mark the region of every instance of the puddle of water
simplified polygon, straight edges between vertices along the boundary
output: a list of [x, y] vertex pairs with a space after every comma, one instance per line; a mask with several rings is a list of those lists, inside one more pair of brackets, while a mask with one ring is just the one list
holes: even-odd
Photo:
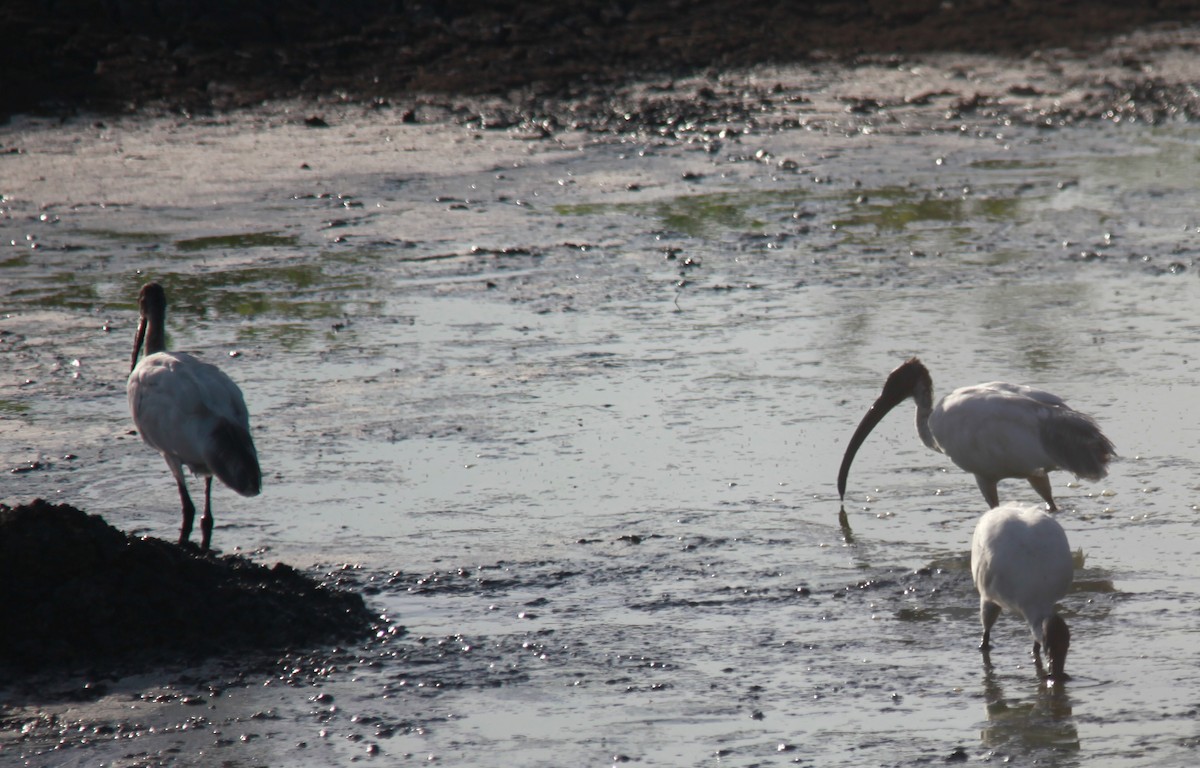
[[[74, 175], [53, 180], [39, 165], [38, 145], [70, 145], [71, 123], [4, 140], [28, 151], [5, 160], [17, 190], [3, 200], [4, 275], [0, 344], [11, 365], [0, 387], [0, 460], [6, 470], [40, 459], [41, 468], [0, 476], [0, 501], [68, 500], [127, 529], [173, 539], [178, 497], [163, 461], [129, 434], [124, 394], [138, 285], [151, 275], [169, 287], [171, 344], [219, 362], [244, 389], [266, 477], [258, 499], [215, 490], [216, 546], [349, 573], [403, 633], [254, 672], [174, 670], [119, 681], [95, 704], [7, 700], [3, 750], [33, 760], [118, 763], [135, 752], [167, 764], [203, 760], [280, 764], [382, 759], [481, 765], [773, 763], [832, 766], [990, 760], [1051, 764], [1188, 765], [1193, 757], [1196, 665], [1191, 614], [1200, 426], [1185, 418], [1198, 396], [1191, 188], [1178, 182], [1197, 167], [1194, 131], [1088, 127], [995, 140], [943, 135], [849, 138], [798, 130], [769, 136], [773, 156], [806, 158], [803, 175], [752, 160], [752, 145], [712, 156], [665, 143], [642, 155], [626, 146], [549, 147], [487, 134], [466, 141], [457, 128], [389, 125], [372, 117], [352, 137], [276, 131], [131, 122], [111, 130], [143, 156], [118, 205], [100, 206], [94, 176], [121, 172], [81, 143]], [[965, 562], [971, 528], [983, 505], [972, 479], [918, 443], [908, 411], [882, 422], [857, 459], [846, 506], [850, 539], [839, 525], [834, 480], [845, 441], [892, 366], [916, 353], [930, 366], [936, 391], [998, 378], [1044, 386], [1098, 419], [1123, 456], [1102, 484], [1051, 478], [1081, 568], [1062, 609], [1074, 633], [1068, 687], [1046, 691], [1034, 677], [1023, 623], [1007, 616], [996, 626], [990, 671], [979, 659], [977, 601]], [[247, 160], [241, 176], [225, 165], [163, 212], [161, 186], [217, 148]], [[295, 197], [314, 186], [334, 189], [372, 213], [329, 228], [336, 200]], [[297, 153], [326, 174], [317, 185], [254, 164], [298, 167]], [[1004, 481], [1001, 497], [1034, 500], [1025, 482]], [[204, 706], [181, 703], [200, 688]]]

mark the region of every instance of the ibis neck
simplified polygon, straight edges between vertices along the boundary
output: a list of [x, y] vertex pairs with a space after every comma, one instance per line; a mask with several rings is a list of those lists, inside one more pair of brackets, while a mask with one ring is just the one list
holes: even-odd
[[144, 346], [144, 354], [147, 356], [160, 352], [165, 351], [166, 347], [165, 342], [165, 331], [162, 319], [156, 318], [150, 318], [147, 324]]
[[912, 395], [916, 405], [916, 427], [921, 440], [930, 449], [940, 453], [942, 449], [932, 435], [929, 422], [932, 412], [932, 394], [931, 387], [922, 384], [915, 387]]

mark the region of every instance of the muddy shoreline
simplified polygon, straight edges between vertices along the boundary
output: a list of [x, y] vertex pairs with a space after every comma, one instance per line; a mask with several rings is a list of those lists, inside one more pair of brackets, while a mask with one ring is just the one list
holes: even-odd
[[[398, 106], [415, 119], [414, 102], [419, 96], [462, 97], [504, 96], [534, 112], [545, 99], [571, 100], [576, 118], [603, 108], [606, 97], [635, 81], [670, 79], [764, 65], [857, 65], [939, 53], [1025, 58], [1035, 53], [1047, 59], [1096, 56], [1139, 29], [1170, 33], [1200, 23], [1200, 3], [1138, 4], [1066, 1], [1032, 4], [984, 0], [951, 4], [930, 0], [778, 3], [756, 2], [729, 5], [710, 1], [659, 3], [585, 1], [564, 6], [522, 2], [327, 2], [219, 2], [197, 7], [160, 0], [102, 4], [25, 0], [5, 5], [0, 19], [11, 43], [0, 55], [0, 64], [9, 74], [1, 116], [28, 111], [62, 115], [83, 111], [126, 113], [149, 108], [191, 114], [253, 106], [269, 100], [300, 98]], [[1148, 49], [1133, 45], [1116, 54], [1128, 76], [1106, 84], [1116, 91], [1144, 82], [1142, 97], [1150, 98], [1163, 77], [1143, 66]], [[1096, 97], [1105, 98], [1103, 82]]]

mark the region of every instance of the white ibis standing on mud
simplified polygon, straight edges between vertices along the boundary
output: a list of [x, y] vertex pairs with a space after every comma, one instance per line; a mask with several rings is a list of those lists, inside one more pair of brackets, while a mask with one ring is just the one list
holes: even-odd
[[1033, 653], [1041, 669], [1040, 649], [1044, 648], [1049, 658], [1049, 681], [1067, 680], [1064, 668], [1071, 635], [1066, 623], [1056, 612], [1056, 602], [1065, 596], [1073, 581], [1074, 562], [1066, 534], [1058, 521], [1035, 506], [1010, 502], [990, 510], [981, 517], [973, 534], [971, 557], [972, 576], [980, 597], [980, 619], [983, 629], [980, 650], [988, 654], [991, 630], [1002, 609], [1020, 615], [1028, 624], [1034, 639]]
[[956, 389], [933, 406], [931, 378], [927, 368], [915, 357], [891, 371], [879, 397], [866, 413], [849, 442], [839, 470], [837, 491], [844, 500], [847, 476], [856, 452], [874, 427], [894, 407], [910, 396], [916, 403], [916, 429], [925, 446], [947, 455], [959, 468], [973, 474], [990, 509], [999, 505], [997, 481], [1007, 478], [1025, 478], [1047, 504], [1049, 511], [1056, 511], [1047, 473], [1058, 468], [1093, 481], [1102, 479], [1115, 452], [1113, 445], [1090, 417], [1071, 409], [1059, 396], [1026, 386], [994, 382]]
[[[249, 428], [249, 417], [241, 391], [231, 379], [217, 367], [180, 352], [165, 350], [166, 293], [158, 283], [147, 283], [139, 294], [140, 315], [127, 386], [128, 400], [133, 420], [144, 441], [162, 453], [178, 485], [183, 515], [179, 544], [188, 543], [196, 510], [186, 488], [183, 466], [205, 478], [205, 504], [201, 522], [203, 551], [209, 550], [213, 521], [211, 510], [211, 488], [213, 475], [242, 496], [256, 496], [261, 490], [261, 471]], [[139, 361], [144, 340], [145, 356]]]

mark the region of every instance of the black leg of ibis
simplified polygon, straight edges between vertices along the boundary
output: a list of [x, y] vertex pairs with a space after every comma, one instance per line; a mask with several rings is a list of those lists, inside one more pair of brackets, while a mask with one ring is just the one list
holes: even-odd
[[1044, 667], [1040, 651], [1041, 645], [1035, 640], [1032, 651], [1032, 655], [1034, 659], [1036, 672], [1039, 677], [1046, 677], [1046, 673]]
[[981, 623], [983, 627], [983, 633], [979, 649], [986, 654], [991, 649], [990, 638], [990, 633], [991, 629], [1001, 612], [1000, 606], [989, 601], [981, 599], [980, 608], [980, 613]]
[[180, 547], [186, 545], [189, 539], [193, 526], [193, 522], [195, 514], [195, 508], [186, 487], [185, 481], [180, 477], [177, 481], [182, 507], [182, 523], [179, 542]]
[[207, 552], [209, 549], [213, 524], [213, 519], [211, 511], [211, 496], [212, 476], [205, 477], [205, 501], [204, 510], [201, 520], [202, 539], [201, 550]]
[[1048, 512], [1057, 512], [1058, 510], [1052, 496], [1051, 486], [1047, 475], [1042, 474], [1029, 477], [1028, 481], [1033, 488], [1046, 503]]
[[990, 509], [999, 506], [998, 489], [996, 480], [985, 478], [979, 475], [976, 475], [977, 484]]

